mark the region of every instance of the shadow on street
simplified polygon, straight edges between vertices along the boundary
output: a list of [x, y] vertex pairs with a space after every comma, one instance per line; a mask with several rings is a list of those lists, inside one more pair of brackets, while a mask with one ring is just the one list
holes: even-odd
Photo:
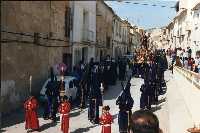
[[157, 111], [158, 110], [162, 109], [162, 106], [165, 104], [160, 104], [166, 101], [166, 98], [162, 98], [164, 99], [159, 100], [156, 106], [152, 107], [151, 110], [153, 112]]
[[[109, 86], [109, 88], [105, 94], [104, 96], [104, 100], [109, 100], [116, 99], [118, 97], [122, 90], [121, 81], [117, 81], [116, 85], [112, 86]], [[126, 81], [123, 81], [125, 86], [126, 82]], [[110, 95], [111, 94], [113, 95]]]
[[[3, 118], [2, 116], [2, 128], [4, 128], [12, 126], [17, 124], [22, 123], [25, 121], [25, 114], [24, 110], [20, 109], [17, 110], [12, 112], [12, 113], [5, 115], [4, 116]], [[44, 117], [42, 116], [43, 114], [43, 109], [41, 108], [39, 108], [37, 112], [38, 116], [38, 118]]]
[[154, 112], [161, 109], [162, 105], [157, 105], [159, 106], [151, 107], [151, 111]]
[[0, 129], [0, 132], [3, 133], [7, 131], [5, 130]]
[[100, 125], [94, 125], [89, 127], [83, 128], [79, 128], [74, 131], [70, 132], [73, 133], [81, 133], [89, 131], [90, 129], [95, 127]]
[[166, 102], [166, 97], [158, 101], [158, 104], [160, 104], [164, 102]]
[[47, 123], [43, 125], [40, 127], [40, 131], [38, 132], [41, 132], [51, 127], [54, 127], [58, 124], [55, 122], [50, 122], [52, 123]]
[[70, 117], [75, 117], [81, 114], [82, 111], [79, 109], [78, 111], [71, 113], [70, 112]]
[[[17, 124], [22, 123], [25, 121], [25, 113], [23, 109], [19, 109], [17, 110], [12, 112], [12, 113], [4, 115], [4, 117], [2, 117], [2, 123], [1, 128], [4, 128], [12, 126]], [[75, 117], [79, 115], [80, 115], [81, 112], [79, 108], [77, 108], [74, 106], [72, 106], [72, 110], [70, 111], [77, 111], [72, 113], [71, 112], [70, 117]], [[37, 109], [38, 118], [43, 118], [43, 106], [41, 103], [38, 110]], [[41, 127], [47, 129], [49, 127], [53, 126], [52, 124], [51, 126], [49, 122], [48, 124], [44, 125], [46, 127]], [[4, 130], [0, 130], [1, 133]], [[57, 119], [59, 119], [58, 117]]]

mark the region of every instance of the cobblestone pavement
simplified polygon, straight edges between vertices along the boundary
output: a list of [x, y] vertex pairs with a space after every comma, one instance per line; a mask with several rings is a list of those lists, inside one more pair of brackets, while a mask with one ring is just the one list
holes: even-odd
[[[70, 116], [70, 133], [100, 133], [101, 127], [98, 125], [94, 125], [89, 122], [87, 118], [87, 108], [82, 111], [76, 108], [71, 111]], [[108, 105], [112, 108], [111, 109], [110, 111], [114, 118], [114, 122], [112, 125], [112, 133], [118, 133], [117, 114], [118, 116], [118, 106], [116, 106], [115, 101], [118, 95], [120, 94], [121, 90], [121, 82], [118, 81], [116, 86], [110, 86], [109, 90], [106, 91], [104, 97], [104, 105]], [[7, 126], [1, 130], [4, 133], [26, 133], [26, 131], [24, 128], [24, 122], [23, 115], [24, 115], [22, 111], [18, 111], [14, 116], [10, 116], [10, 120], [5, 120], [3, 123], [5, 122]], [[164, 133], [168, 133], [167, 129], [169, 129], [168, 118], [168, 105], [166, 102], [165, 96], [163, 96], [159, 97], [160, 101], [159, 105], [153, 107], [154, 112], [156, 113], [160, 121], [160, 125], [164, 132]], [[131, 93], [135, 103], [134, 104], [133, 111], [137, 110], [139, 109], [140, 99], [140, 87], [143, 82], [143, 80], [139, 78], [132, 78], [131, 81]], [[40, 114], [39, 122], [40, 122], [41, 129], [40, 133], [61, 133], [60, 129], [60, 125], [59, 121], [57, 124], [52, 124], [51, 121], [42, 119]], [[166, 80], [170, 80], [168, 78], [170, 78], [169, 73], [166, 73], [166, 79]]]

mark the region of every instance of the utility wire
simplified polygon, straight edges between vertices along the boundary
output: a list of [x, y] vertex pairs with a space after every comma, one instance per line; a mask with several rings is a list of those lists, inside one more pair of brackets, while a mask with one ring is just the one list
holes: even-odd
[[[164, 5], [152, 4], [145, 3], [135, 2], [132, 3], [131, 1], [125, 1], [125, 3], [130, 4], [140, 5], [147, 6], [159, 7], [164, 8], [168, 8], [166, 7], [174, 9], [172, 8], [174, 8], [175, 10], [176, 6], [168, 6]], [[121, 0], [121, 2], [122, 2], [122, 1]]]

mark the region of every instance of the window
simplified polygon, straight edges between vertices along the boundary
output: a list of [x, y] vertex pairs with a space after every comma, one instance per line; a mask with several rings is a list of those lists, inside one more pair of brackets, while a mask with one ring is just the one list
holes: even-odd
[[197, 18], [199, 18], [199, 12], [197, 15]]
[[116, 21], [115, 27], [116, 25], [115, 30], [116, 35], [118, 35], [118, 23]]
[[72, 27], [72, 22], [71, 13], [71, 9], [68, 7], [66, 7], [65, 16], [65, 37], [69, 38], [70, 36], [70, 31]]
[[89, 15], [88, 11], [84, 10], [83, 13], [83, 28], [87, 30], [89, 29]]
[[181, 36], [181, 42], [185, 41], [184, 40], [184, 36]]
[[107, 37], [106, 40], [106, 47], [109, 48], [110, 48], [110, 39], [111, 41], [110, 37]]

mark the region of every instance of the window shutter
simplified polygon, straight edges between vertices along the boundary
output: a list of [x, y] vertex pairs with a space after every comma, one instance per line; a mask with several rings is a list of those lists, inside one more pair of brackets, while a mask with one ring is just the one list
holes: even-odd
[[70, 26], [70, 30], [72, 30], [73, 24], [73, 17], [71, 16], [73, 16], [71, 8], [70, 9], [70, 16], [69, 20]]
[[70, 8], [68, 7], [66, 7], [65, 16], [65, 35], [68, 39], [70, 36], [70, 26], [71, 28], [70, 21], [70, 15], [71, 17], [70, 13], [71, 15]]

